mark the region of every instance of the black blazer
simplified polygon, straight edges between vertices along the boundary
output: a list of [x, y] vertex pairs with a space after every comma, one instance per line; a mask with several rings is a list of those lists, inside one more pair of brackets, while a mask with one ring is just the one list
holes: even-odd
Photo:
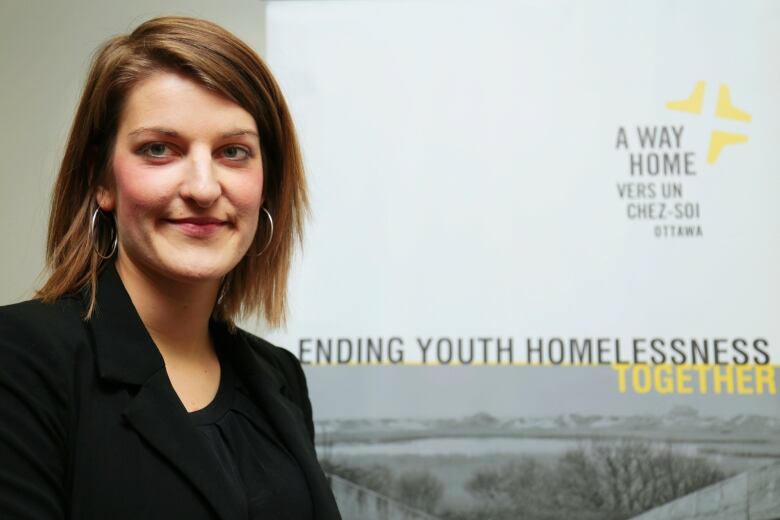
[[[192, 426], [186, 410], [171, 385], [162, 358], [135, 309], [112, 262], [99, 275], [96, 312], [88, 323], [84, 321], [86, 289], [47, 305], [35, 300], [0, 307], [0, 519], [138, 520], [142, 519], [239, 520], [243, 513], [229, 499], [219, 475], [217, 461], [202, 435]], [[224, 322], [212, 321], [209, 325], [217, 341], [226, 346], [229, 361], [290, 452], [294, 455], [307, 480], [316, 520], [341, 519], [328, 482], [316, 459], [311, 408], [302, 367], [292, 354], [240, 329], [231, 335]]]

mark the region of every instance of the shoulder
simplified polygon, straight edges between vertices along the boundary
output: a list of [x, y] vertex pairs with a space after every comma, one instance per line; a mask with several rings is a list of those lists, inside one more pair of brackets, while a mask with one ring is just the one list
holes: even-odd
[[243, 329], [237, 328], [238, 333], [244, 336], [254, 351], [272, 365], [283, 379], [283, 383], [290, 385], [299, 384], [302, 377], [305, 385], [305, 378], [299, 360], [293, 353]]
[[76, 295], [70, 295], [59, 298], [51, 303], [45, 303], [39, 299], [34, 299], [0, 306], [0, 324], [15, 320], [20, 323], [35, 323], [40, 325], [39, 320], [51, 320], [55, 324], [70, 322], [75, 318], [79, 318], [83, 307], [82, 300]]
[[51, 303], [44, 303], [40, 300], [35, 299], [8, 305], [0, 306], [0, 351], [24, 347], [25, 351], [46, 356], [62, 356], [72, 353], [74, 345], [86, 337], [85, 328], [81, 318], [82, 306], [80, 299], [74, 296], [61, 298]]
[[294, 354], [286, 349], [275, 345], [268, 341], [242, 329], [238, 328], [238, 333], [244, 336], [254, 351], [273, 367], [282, 386], [281, 393], [296, 405], [301, 410], [310, 438], [314, 443], [314, 430], [312, 409], [305, 375], [300, 362]]
[[[77, 368], [83, 357], [78, 353], [88, 346], [88, 335], [81, 318], [82, 305], [80, 299], [62, 298], [52, 303], [44, 303], [39, 300], [30, 300], [0, 307], [0, 386], [4, 386], [13, 394], [21, 395], [40, 406], [55, 406], [61, 411], [72, 398]], [[0, 406], [6, 406], [6, 401], [12, 398], [8, 393], [2, 393]]]
[[0, 502], [5, 506], [14, 505], [20, 514], [28, 514], [36, 518], [64, 518], [62, 498], [68, 453], [68, 441], [72, 429], [75, 406], [74, 396], [76, 345], [85, 344], [87, 336], [80, 319], [81, 301], [64, 298], [47, 305], [37, 299], [0, 307], [0, 426], [0, 482], [11, 483], [15, 486], [0, 486]]
[[39, 300], [30, 300], [0, 307], [0, 424], [16, 424], [19, 429], [30, 428], [25, 437], [34, 437], [38, 435], [52, 435], [60, 441], [64, 439], [68, 421], [68, 414], [73, 404], [75, 377], [79, 346], [87, 345], [87, 335], [80, 317], [81, 303], [79, 299], [62, 298], [52, 303], [44, 303]]

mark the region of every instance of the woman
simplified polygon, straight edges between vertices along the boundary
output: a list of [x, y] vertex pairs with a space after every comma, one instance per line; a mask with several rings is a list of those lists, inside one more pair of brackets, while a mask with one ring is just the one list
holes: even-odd
[[77, 111], [53, 195], [47, 252], [51, 275], [33, 300], [0, 308], [0, 519], [55, 519], [339, 519], [339, 512], [315, 455], [312, 414], [303, 372], [294, 355], [236, 327], [233, 320], [260, 310], [271, 326], [284, 323], [288, 271], [295, 243], [300, 240], [307, 201], [304, 176], [291, 118], [279, 88], [258, 55], [233, 35], [211, 23], [191, 18], [167, 17], [146, 21], [130, 34], [110, 39], [96, 55]]

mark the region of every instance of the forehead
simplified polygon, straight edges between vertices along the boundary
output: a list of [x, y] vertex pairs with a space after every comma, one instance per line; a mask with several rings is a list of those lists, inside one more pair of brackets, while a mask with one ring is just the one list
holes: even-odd
[[257, 131], [256, 123], [251, 114], [234, 102], [206, 88], [187, 76], [171, 72], [157, 72], [134, 85], [127, 95], [119, 122], [119, 132], [130, 132], [141, 127], [165, 127], [180, 131], [206, 131], [221, 132], [227, 129], [239, 127]]

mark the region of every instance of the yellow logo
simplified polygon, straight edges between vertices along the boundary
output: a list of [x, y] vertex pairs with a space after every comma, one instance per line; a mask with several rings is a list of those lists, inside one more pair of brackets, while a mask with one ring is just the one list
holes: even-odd
[[[747, 112], [737, 108], [731, 102], [730, 90], [726, 84], [720, 84], [715, 111], [715, 117], [745, 122], [751, 122], [751, 115]], [[711, 134], [710, 143], [707, 155], [707, 163], [714, 164], [725, 146], [734, 144], [747, 143], [748, 135], [717, 130], [713, 130]], [[697, 114], [701, 114], [706, 87], [706, 81], [699, 81], [695, 84], [692, 94], [685, 100], [666, 102], [666, 109]]]

